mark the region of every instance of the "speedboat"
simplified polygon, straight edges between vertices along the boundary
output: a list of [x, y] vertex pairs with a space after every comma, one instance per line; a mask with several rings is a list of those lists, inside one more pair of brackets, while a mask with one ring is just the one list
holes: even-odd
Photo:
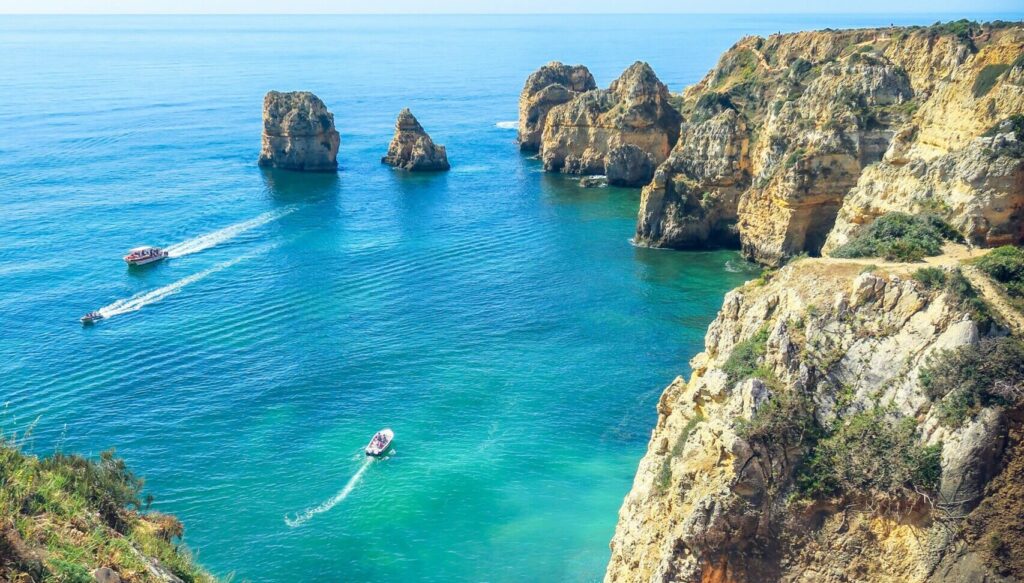
[[148, 246], [133, 248], [122, 258], [130, 265], [143, 265], [159, 261], [168, 257], [168, 252], [158, 247]]
[[394, 436], [393, 430], [386, 428], [377, 432], [366, 447], [365, 452], [367, 456], [372, 456], [376, 457], [382, 455], [390, 446]]
[[96, 322], [96, 321], [104, 318], [103, 314], [98, 311], [91, 311], [80, 318], [81, 323], [84, 325], [90, 325]]

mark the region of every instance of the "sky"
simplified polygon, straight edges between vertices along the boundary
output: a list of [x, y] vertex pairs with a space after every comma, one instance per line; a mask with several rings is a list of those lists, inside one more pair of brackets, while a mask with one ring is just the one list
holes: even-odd
[[476, 13], [855, 13], [960, 13], [967, 14], [1024, 12], [1024, 0], [859, 0], [852, 2], [831, 0], [668, 0], [368, 0], [0, 0], [0, 14], [312, 14], [453, 13], [457, 14]]

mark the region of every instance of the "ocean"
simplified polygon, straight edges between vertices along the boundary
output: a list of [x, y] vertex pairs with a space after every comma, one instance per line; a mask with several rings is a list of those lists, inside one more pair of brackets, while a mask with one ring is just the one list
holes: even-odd
[[[631, 247], [639, 189], [580, 189], [574, 179], [547, 174], [514, 144], [518, 94], [527, 75], [549, 60], [586, 64], [603, 87], [635, 60], [647, 60], [674, 92], [698, 80], [740, 36], [817, 28], [934, 22], [951, 16], [465, 16], [463, 17], [4, 17], [0, 25], [0, 306], [0, 426], [6, 433], [30, 431], [25, 447], [42, 455], [57, 449], [93, 455], [115, 446], [155, 496], [154, 509], [178, 515], [186, 526], [186, 542], [213, 573], [254, 581], [596, 581], [602, 577], [618, 512], [653, 426], [658, 395], [697, 352], [725, 292], [758, 273], [734, 251], [674, 252]], [[313, 90], [333, 112], [342, 140], [337, 175], [309, 175], [258, 169], [263, 94], [270, 90]], [[380, 165], [399, 109], [409, 106], [436, 142], [448, 146], [451, 173], [411, 175]], [[145, 268], [128, 270], [120, 256], [141, 243], [172, 247], [173, 259]], [[369, 462], [360, 450], [382, 426], [396, 431], [392, 456]], [[83, 313], [100, 308], [109, 317], [88, 328], [77, 321]]]

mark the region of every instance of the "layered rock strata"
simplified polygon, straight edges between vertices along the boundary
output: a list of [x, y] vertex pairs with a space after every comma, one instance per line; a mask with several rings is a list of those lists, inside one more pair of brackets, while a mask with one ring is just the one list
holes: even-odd
[[[958, 23], [934, 27], [812, 32], [744, 38], [730, 49], [702, 81], [686, 90], [682, 97], [685, 120], [679, 141], [642, 194], [635, 240], [640, 245], [691, 249], [738, 238], [746, 256], [773, 266], [798, 253], [816, 254], [832, 248], [884, 211], [926, 209], [946, 217], [976, 243], [991, 244], [1020, 240], [1020, 168], [1012, 159], [1015, 148], [976, 141], [1013, 116], [1024, 113], [1024, 28], [1018, 24], [979, 25]], [[993, 151], [997, 160], [982, 159]], [[835, 225], [837, 234], [825, 245]]]
[[570, 66], [554, 61], [543, 66], [529, 76], [520, 95], [519, 104], [518, 139], [521, 149], [525, 151], [535, 151], [539, 149], [546, 116], [552, 107], [568, 102], [577, 95], [597, 88], [594, 78], [588, 69], [581, 65]]
[[681, 115], [670, 103], [668, 90], [647, 63], [635, 62], [606, 90], [592, 90], [577, 95], [567, 102], [551, 108], [546, 115], [540, 147], [540, 155], [545, 170], [575, 174], [606, 174], [610, 182], [625, 185], [640, 185], [650, 179], [653, 166], [663, 162], [678, 139]]
[[408, 108], [401, 110], [396, 121], [394, 135], [386, 154], [380, 162], [409, 171], [445, 171], [450, 169], [445, 147], [434, 143]]
[[332, 172], [337, 170], [337, 155], [341, 139], [335, 128], [333, 115], [315, 94], [308, 92], [285, 92], [269, 91], [264, 98], [262, 146], [258, 161], [259, 166], [311, 172]]

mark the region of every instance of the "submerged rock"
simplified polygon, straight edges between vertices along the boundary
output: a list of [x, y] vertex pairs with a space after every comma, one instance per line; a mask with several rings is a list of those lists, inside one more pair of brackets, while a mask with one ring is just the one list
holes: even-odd
[[587, 176], [580, 178], [578, 186], [585, 188], [599, 188], [608, 186], [609, 182], [607, 176], [597, 175]]
[[396, 122], [394, 136], [389, 146], [387, 155], [382, 158], [382, 163], [410, 171], [445, 171], [450, 169], [444, 146], [435, 144], [407, 107], [400, 112]]
[[329, 172], [337, 170], [337, 155], [341, 138], [335, 128], [333, 115], [319, 98], [311, 92], [284, 92], [270, 91], [264, 97], [262, 147], [258, 162], [260, 166], [312, 172]]
[[519, 99], [519, 121], [518, 138], [521, 150], [532, 151], [539, 149], [545, 120], [548, 113], [552, 107], [567, 102], [577, 94], [596, 89], [596, 84], [592, 75], [586, 67], [581, 65], [570, 66], [554, 61], [543, 66], [528, 77]]
[[[610, 181], [639, 186], [653, 174], [639, 153], [646, 154], [652, 167], [665, 160], [679, 136], [681, 115], [669, 102], [669, 91], [646, 62], [635, 62], [606, 90], [596, 90], [579, 94], [566, 103], [553, 107], [547, 114], [541, 144], [541, 156], [545, 170], [575, 174], [607, 174]], [[612, 152], [620, 150], [611, 172]], [[619, 149], [632, 145], [635, 149]]]

